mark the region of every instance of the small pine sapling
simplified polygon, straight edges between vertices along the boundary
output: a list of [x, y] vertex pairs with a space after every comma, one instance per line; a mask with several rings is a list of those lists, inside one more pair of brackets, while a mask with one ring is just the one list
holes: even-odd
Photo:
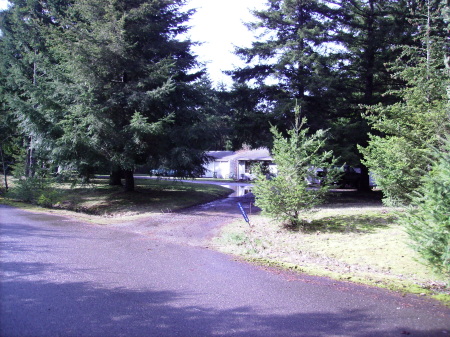
[[[299, 227], [303, 226], [300, 216], [302, 212], [310, 211], [322, 202], [332, 183], [338, 179], [339, 172], [335, 167], [335, 161], [331, 151], [324, 151], [325, 141], [325, 130], [320, 130], [308, 136], [309, 129], [305, 127], [306, 119], [300, 119], [298, 106], [296, 109], [296, 124], [292, 129], [288, 130], [286, 139], [276, 127], [272, 126], [271, 131], [274, 137], [274, 143], [272, 151], [272, 155], [277, 166], [277, 175], [269, 180], [260, 166], [256, 168], [256, 179], [253, 190], [256, 198], [256, 205], [262, 209], [264, 213], [276, 220], [281, 221], [292, 227]], [[319, 186], [310, 186], [313, 181], [320, 181]]]

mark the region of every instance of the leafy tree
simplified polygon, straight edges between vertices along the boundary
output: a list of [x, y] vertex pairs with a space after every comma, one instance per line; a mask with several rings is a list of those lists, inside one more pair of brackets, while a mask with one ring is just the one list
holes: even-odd
[[404, 213], [400, 217], [400, 222], [404, 224], [412, 241], [413, 246], [429, 264], [445, 275], [450, 277], [450, 165], [450, 140], [446, 139], [444, 148], [434, 150], [430, 161], [434, 163], [431, 170], [425, 173], [423, 180], [423, 184], [419, 191], [412, 200], [412, 206]]
[[[300, 120], [298, 107], [297, 114], [298, 118], [294, 127], [289, 130], [286, 138], [280, 133], [276, 127], [272, 126], [271, 131], [274, 137], [274, 144], [272, 150], [272, 155], [277, 166], [278, 174], [269, 180], [259, 167], [257, 171], [257, 178], [253, 189], [256, 199], [256, 205], [272, 218], [283, 221], [294, 227], [303, 226], [300, 217], [302, 212], [309, 211], [322, 202], [332, 183], [337, 179], [338, 173], [334, 167], [335, 163], [331, 152], [324, 151], [325, 141], [325, 130], [319, 130], [308, 136], [308, 130], [305, 126], [305, 120]], [[320, 180], [321, 184], [316, 188], [310, 188], [309, 182]], [[322, 168], [328, 174], [322, 175], [316, 168]]]
[[440, 7], [429, 1], [420, 9], [427, 19], [418, 27], [423, 27], [418, 36], [417, 46], [405, 46], [397, 62], [392, 65], [393, 76], [406, 82], [407, 86], [393, 92], [402, 98], [402, 101], [386, 106], [378, 105], [370, 108], [367, 117], [373, 128], [380, 133], [370, 135], [369, 145], [365, 148], [361, 148], [366, 164], [375, 175], [378, 184], [382, 189], [388, 203], [410, 203], [412, 192], [422, 184], [421, 178], [428, 167], [432, 164], [426, 154], [431, 147], [439, 146], [439, 136], [445, 135], [448, 131], [448, 120], [446, 84], [448, 80], [448, 76], [443, 67], [444, 52], [442, 35], [443, 29]]

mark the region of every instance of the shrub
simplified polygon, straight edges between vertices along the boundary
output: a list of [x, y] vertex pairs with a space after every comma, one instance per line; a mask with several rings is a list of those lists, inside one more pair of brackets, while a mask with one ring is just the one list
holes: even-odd
[[381, 137], [371, 135], [369, 146], [365, 148], [359, 147], [365, 158], [363, 162], [371, 171], [374, 175], [378, 187], [383, 191], [384, 199], [384, 204], [392, 206], [405, 205], [411, 203], [411, 192], [419, 188], [423, 174], [423, 170], [427, 167], [428, 161], [422, 159], [427, 150], [422, 148], [418, 148], [412, 142], [400, 137]]
[[45, 183], [41, 177], [21, 177], [16, 181], [14, 188], [11, 189], [11, 195], [15, 198], [22, 201], [32, 203], [36, 202], [38, 198], [42, 193], [45, 187]]
[[10, 196], [18, 200], [29, 203], [37, 204], [44, 207], [50, 207], [55, 204], [58, 198], [58, 193], [54, 189], [50, 180], [46, 178], [39, 176], [32, 177], [22, 177], [16, 182], [14, 187], [10, 189]]
[[42, 192], [42, 193], [37, 200], [37, 204], [43, 207], [51, 208], [57, 201], [59, 196], [58, 192], [54, 190], [50, 189], [46, 189], [46, 190]]
[[400, 218], [401, 222], [406, 226], [408, 234], [412, 240], [413, 246], [428, 263], [442, 273], [450, 277], [450, 139], [445, 142], [445, 148], [443, 152], [436, 150], [433, 156], [434, 160], [434, 164], [432, 168], [425, 176], [423, 181], [424, 183], [418, 194], [413, 200], [413, 204]]
[[[272, 154], [278, 170], [277, 176], [271, 179], [267, 179], [260, 166], [257, 170], [257, 177], [253, 189], [256, 199], [256, 205], [262, 209], [264, 213], [277, 220], [285, 222], [290, 226], [297, 227], [301, 225], [300, 214], [305, 211], [309, 211], [321, 203], [330, 186], [337, 178], [338, 170], [333, 168], [335, 163], [331, 152], [323, 151], [325, 143], [325, 131], [320, 130], [308, 137], [308, 129], [303, 127], [305, 122], [297, 120], [295, 127], [288, 131], [287, 139], [274, 127], [270, 128], [275, 138]], [[321, 180], [320, 186], [312, 188], [308, 182]], [[319, 176], [318, 167], [327, 172], [326, 176]]]

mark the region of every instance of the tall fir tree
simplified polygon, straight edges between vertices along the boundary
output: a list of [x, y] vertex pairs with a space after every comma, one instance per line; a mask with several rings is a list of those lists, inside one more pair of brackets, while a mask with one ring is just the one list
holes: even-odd
[[391, 104], [399, 100], [398, 96], [386, 92], [404, 84], [403, 82], [392, 78], [385, 63], [393, 62], [399, 54], [395, 46], [412, 43], [411, 34], [412, 29], [409, 20], [408, 1], [398, 0], [369, 1], [352, 0], [335, 2], [338, 7], [338, 13], [335, 17], [337, 27], [336, 32], [336, 41], [340, 47], [338, 52], [335, 56], [336, 64], [336, 79], [333, 83], [334, 91], [338, 94], [334, 101], [334, 110], [331, 115], [331, 128], [333, 143], [332, 149], [339, 155], [343, 161], [353, 166], [360, 166], [362, 171], [362, 178], [359, 183], [361, 190], [369, 190], [369, 173], [367, 168], [361, 160], [362, 158], [356, 146], [366, 146], [368, 139], [369, 125], [362, 115], [365, 106], [376, 104]]
[[420, 3], [415, 9], [416, 44], [402, 47], [402, 52], [397, 60], [390, 66], [393, 76], [405, 82], [406, 86], [394, 91], [402, 100], [394, 104], [385, 106], [377, 105], [368, 110], [367, 119], [377, 133], [371, 134], [368, 146], [361, 150], [367, 164], [374, 173], [378, 182], [384, 193], [387, 202], [394, 203], [409, 203], [414, 191], [422, 185], [422, 177], [427, 170], [431, 163], [427, 154], [430, 148], [439, 147], [440, 138], [448, 133], [449, 120], [446, 88], [449, 78], [444, 66], [445, 46], [446, 33], [441, 14], [442, 5], [440, 1], [427, 0]]
[[249, 29], [260, 35], [250, 48], [237, 48], [236, 53], [247, 62], [247, 66], [233, 71], [233, 78], [240, 83], [246, 82], [258, 87], [261, 93], [260, 101], [266, 106], [265, 113], [272, 114], [271, 118], [273, 122], [285, 129], [289, 128], [294, 120], [293, 108], [295, 104], [299, 104], [303, 115], [307, 118], [312, 129], [318, 129], [323, 128], [327, 110], [326, 106], [331, 69], [326, 53], [322, 52], [328, 42], [334, 40], [330, 33], [331, 19], [333, 11], [324, 1], [314, 0], [269, 0], [266, 9], [252, 12], [257, 21], [248, 24]]
[[9, 58], [8, 73], [11, 80], [8, 86], [11, 97], [8, 104], [33, 142], [45, 146], [48, 158], [59, 165], [72, 166], [88, 175], [93, 167], [108, 163], [114, 172], [123, 172], [126, 177], [126, 190], [134, 190], [133, 170], [139, 164], [165, 165], [185, 175], [199, 173], [205, 158], [204, 151], [209, 139], [202, 107], [202, 94], [194, 84], [203, 73], [191, 71], [198, 65], [190, 49], [193, 42], [179, 38], [188, 28], [185, 24], [193, 11], [182, 11], [184, 0], [120, 1], [79, 0], [27, 1], [16, 0], [3, 16], [1, 29], [5, 31], [6, 49]]
[[[185, 21], [190, 17], [191, 12], [181, 12], [184, 1], [179, 0], [169, 1], [90, 1], [78, 0], [67, 19], [67, 28], [57, 44], [64, 47], [64, 62], [74, 82], [74, 90], [80, 92], [64, 121], [67, 135], [80, 132], [89, 136], [89, 148], [95, 148], [99, 155], [109, 160], [113, 169], [125, 172], [127, 190], [134, 190], [132, 173], [136, 165], [145, 163], [150, 160], [154, 163], [163, 163], [186, 173], [195, 172], [204, 160], [201, 137], [204, 133], [198, 131], [201, 120], [198, 107], [198, 94], [192, 84], [202, 73], [188, 73], [197, 63], [190, 51], [191, 41], [177, 38], [186, 31]], [[69, 23], [77, 19], [75, 26]]]
[[12, 5], [9, 10], [0, 13], [0, 28], [2, 32], [1, 55], [2, 53], [1, 71], [3, 76], [2, 87], [2, 94], [8, 110], [14, 114], [23, 133], [27, 154], [26, 175], [33, 175], [35, 159], [38, 152], [45, 147], [43, 140], [48, 130], [47, 120], [43, 106], [42, 97], [43, 76], [46, 62], [45, 55], [45, 42], [40, 30], [41, 25], [47, 22], [42, 6], [38, 1], [11, 1]]

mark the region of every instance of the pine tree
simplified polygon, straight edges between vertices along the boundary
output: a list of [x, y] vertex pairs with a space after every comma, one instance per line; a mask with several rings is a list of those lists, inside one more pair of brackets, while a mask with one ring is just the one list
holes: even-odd
[[249, 28], [260, 35], [250, 48], [237, 48], [236, 53], [247, 62], [247, 66], [232, 72], [235, 80], [241, 83], [254, 81], [261, 93], [260, 101], [266, 105], [265, 113], [273, 115], [272, 120], [278, 125], [284, 129], [293, 122], [294, 118], [292, 114], [294, 100], [301, 106], [302, 114], [307, 117], [310, 125], [314, 130], [323, 128], [324, 118], [327, 110], [326, 106], [331, 68], [326, 53], [321, 52], [326, 48], [326, 44], [334, 39], [330, 35], [331, 18], [333, 11], [324, 1], [312, 0], [270, 0], [267, 4], [267, 9], [253, 12], [257, 21], [247, 24]]
[[49, 54], [43, 27], [54, 25], [52, 18], [48, 11], [49, 6], [55, 6], [53, 1], [43, 3], [39, 1], [11, 1], [12, 6], [0, 14], [0, 28], [2, 32], [2, 60], [1, 65], [5, 80], [2, 84], [5, 103], [8, 109], [15, 117], [17, 125], [24, 137], [24, 143], [27, 149], [25, 174], [29, 176], [34, 175], [38, 160], [45, 158], [51, 147], [52, 140], [56, 137], [59, 132], [58, 128], [48, 111], [58, 109], [59, 105], [56, 88], [52, 85], [50, 79], [54, 74], [55, 59]]
[[427, 19], [417, 22], [418, 31], [416, 46], [404, 46], [402, 53], [396, 62], [390, 66], [394, 77], [406, 82], [406, 86], [392, 92], [400, 97], [402, 101], [386, 106], [378, 105], [373, 107], [369, 110], [367, 118], [378, 134], [371, 134], [368, 147], [361, 149], [367, 164], [376, 177], [377, 183], [382, 189], [387, 202], [394, 203], [410, 203], [412, 193], [422, 184], [421, 178], [431, 164], [426, 154], [430, 148], [439, 146], [439, 138], [448, 132], [448, 120], [446, 84], [448, 81], [448, 76], [443, 67], [444, 52], [443, 25], [439, 4], [428, 0], [423, 6], [416, 9]]
[[368, 134], [370, 127], [367, 122], [362, 116], [364, 106], [370, 106], [376, 104], [391, 104], [399, 100], [399, 96], [385, 93], [403, 84], [403, 82], [391, 77], [386, 64], [394, 61], [399, 54], [396, 46], [412, 43], [410, 32], [412, 28], [409, 22], [408, 1], [394, 1], [390, 0], [372, 1], [349, 0], [351, 1], [338, 1], [336, 39], [340, 48], [335, 56], [337, 72], [335, 72], [337, 80], [333, 82], [334, 92], [338, 93], [334, 100], [335, 108], [330, 117], [332, 119], [330, 127], [333, 141], [332, 149], [340, 156], [342, 161], [353, 166], [360, 166], [363, 173], [359, 188], [361, 190], [369, 190], [369, 173], [367, 168], [361, 160], [362, 157], [356, 146], [366, 146], [368, 141]]
[[183, 24], [191, 14], [179, 11], [185, 1], [88, 1], [80, 0], [75, 3], [66, 19], [66, 28], [63, 35], [55, 36], [64, 59], [64, 65], [73, 81], [74, 101], [63, 121], [66, 135], [64, 141], [70, 142], [73, 136], [88, 137], [88, 146], [125, 174], [127, 190], [133, 190], [133, 171], [136, 166], [148, 162], [163, 164], [190, 173], [201, 167], [204, 158], [199, 139], [202, 133], [197, 129], [201, 121], [198, 111], [198, 95], [191, 84], [202, 74], [188, 74], [196, 64], [195, 58], [190, 52], [191, 41], [181, 41], [177, 37], [188, 29]]
[[431, 160], [433, 163], [432, 169], [425, 173], [422, 186], [419, 192], [412, 200], [412, 205], [408, 211], [400, 215], [400, 222], [406, 226], [409, 235], [412, 241], [413, 246], [428, 263], [450, 279], [450, 139], [444, 141], [445, 146], [441, 149], [434, 149]]
[[[296, 109], [297, 121], [294, 127], [288, 131], [287, 138], [281, 134], [274, 125], [271, 130], [274, 136], [272, 154], [274, 161], [277, 165], [277, 175], [269, 180], [261, 168], [257, 169], [257, 178], [253, 189], [256, 199], [256, 205], [262, 209], [264, 213], [277, 220], [282, 221], [293, 227], [305, 226], [300, 218], [301, 212], [307, 212], [311, 210], [322, 202], [331, 185], [338, 178], [338, 173], [334, 166], [336, 164], [331, 152], [324, 151], [325, 143], [325, 130], [320, 130], [308, 136], [309, 129], [305, 127], [305, 121], [300, 119], [298, 106]], [[309, 183], [321, 180], [320, 186], [316, 188], [310, 188]], [[318, 171], [319, 167], [325, 171]], [[320, 173], [326, 172], [326, 176]]]
[[8, 107], [15, 113], [21, 128], [27, 136], [30, 144], [29, 156], [34, 162], [37, 144], [43, 159], [60, 168], [75, 169], [84, 176], [89, 176], [96, 168], [108, 165], [113, 170], [125, 175], [127, 190], [134, 190], [133, 171], [138, 164], [166, 165], [184, 175], [198, 174], [205, 159], [204, 151], [209, 138], [201, 104], [204, 99], [194, 83], [203, 73], [191, 71], [197, 64], [190, 50], [191, 41], [178, 38], [189, 28], [184, 24], [193, 12], [181, 10], [185, 2], [181, 0], [163, 1], [143, 1], [58, 0], [42, 2], [35, 0], [26, 2], [15, 0], [11, 8], [2, 15], [2, 27], [6, 41], [4, 45], [8, 60]]

